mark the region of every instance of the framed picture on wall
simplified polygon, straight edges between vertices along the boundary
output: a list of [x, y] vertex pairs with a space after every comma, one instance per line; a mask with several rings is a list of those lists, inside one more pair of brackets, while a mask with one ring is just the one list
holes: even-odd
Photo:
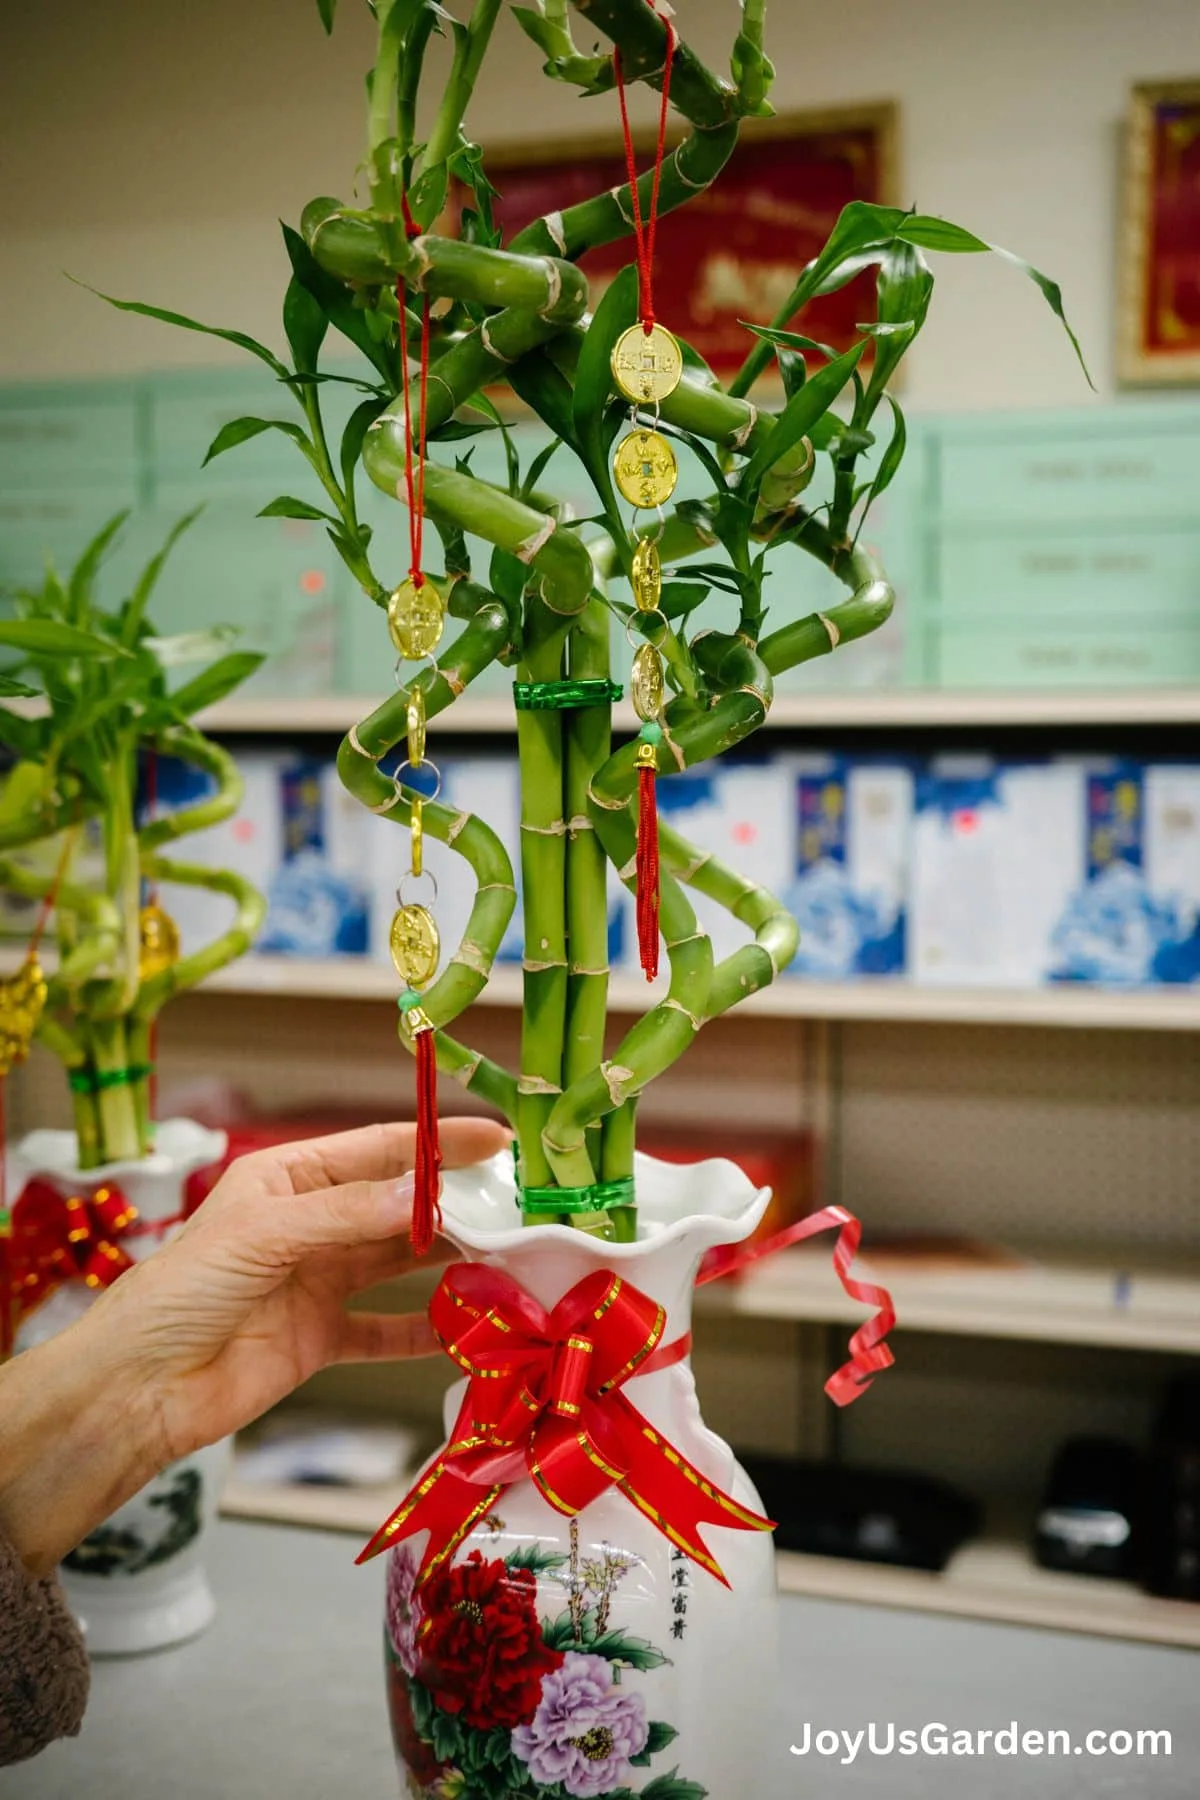
[[[896, 191], [896, 107], [889, 102], [749, 122], [717, 182], [684, 207], [659, 219], [655, 265], [655, 303], [658, 317], [692, 345], [722, 379], [734, 375], [755, 341], [740, 321], [768, 322], [785, 303], [802, 267], [818, 252], [843, 206], [854, 199], [893, 205]], [[591, 198], [626, 181], [620, 137], [614, 134], [604, 139], [488, 156], [488, 174], [500, 193], [494, 209], [507, 237], [539, 216]], [[838, 292], [817, 298], [805, 311], [804, 332], [840, 351], [854, 341], [856, 324], [874, 318], [874, 270], [867, 270]], [[629, 239], [591, 250], [580, 262], [590, 281], [593, 309], [606, 285], [634, 255]], [[640, 169], [648, 166], [654, 143], [638, 143]]]
[[1200, 383], [1200, 80], [1138, 84], [1132, 91], [1125, 148], [1118, 315], [1117, 367], [1119, 379], [1130, 384]]

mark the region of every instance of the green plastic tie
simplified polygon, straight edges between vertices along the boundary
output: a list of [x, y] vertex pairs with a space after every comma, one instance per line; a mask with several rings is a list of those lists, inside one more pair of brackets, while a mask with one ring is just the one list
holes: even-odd
[[68, 1072], [68, 1082], [71, 1090], [78, 1093], [95, 1094], [121, 1085], [134, 1083], [150, 1075], [153, 1071], [153, 1064], [135, 1064], [124, 1068], [94, 1072], [77, 1068]]
[[519, 1206], [524, 1215], [555, 1214], [581, 1214], [605, 1211], [634, 1204], [634, 1179], [633, 1175], [606, 1182], [577, 1187], [526, 1187], [521, 1184], [519, 1170], [519, 1153], [514, 1142], [514, 1161]]
[[619, 684], [605, 678], [595, 678], [524, 683], [515, 681], [513, 688], [514, 703], [517, 711], [566, 710], [613, 703], [621, 700], [624, 691]]

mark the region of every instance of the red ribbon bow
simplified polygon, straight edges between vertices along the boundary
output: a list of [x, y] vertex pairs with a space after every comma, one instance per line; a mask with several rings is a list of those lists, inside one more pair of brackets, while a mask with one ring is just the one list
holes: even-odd
[[27, 1315], [63, 1283], [81, 1280], [94, 1289], [108, 1287], [132, 1265], [133, 1259], [117, 1240], [130, 1234], [139, 1219], [138, 1211], [115, 1184], [103, 1184], [88, 1194], [63, 1195], [48, 1181], [37, 1176], [27, 1183], [12, 1208], [12, 1230], [10, 1246], [12, 1296], [19, 1316]]
[[359, 1563], [422, 1529], [431, 1533], [421, 1566], [422, 1577], [451, 1556], [476, 1522], [490, 1512], [508, 1485], [527, 1474], [553, 1508], [571, 1517], [614, 1485], [670, 1539], [727, 1585], [726, 1578], [699, 1535], [702, 1523], [767, 1531], [773, 1526], [711, 1483], [652, 1427], [621, 1390], [630, 1379], [680, 1362], [689, 1350], [689, 1337], [660, 1348], [666, 1321], [664, 1308], [611, 1271], [600, 1270], [582, 1280], [549, 1312], [507, 1275], [482, 1265], [454, 1265], [445, 1273], [430, 1303], [430, 1319], [442, 1346], [471, 1379], [448, 1446], [359, 1555]]

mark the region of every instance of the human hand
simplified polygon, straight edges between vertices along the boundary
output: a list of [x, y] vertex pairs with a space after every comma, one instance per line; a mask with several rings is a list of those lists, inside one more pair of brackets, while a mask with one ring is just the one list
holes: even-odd
[[[6, 1447], [0, 1478], [0, 1527], [35, 1573], [48, 1568], [164, 1465], [249, 1423], [317, 1370], [330, 1364], [431, 1354], [437, 1347], [424, 1315], [384, 1315], [350, 1311], [346, 1303], [357, 1292], [414, 1267], [435, 1264], [450, 1251], [441, 1242], [418, 1264], [408, 1244], [416, 1128], [389, 1123], [257, 1152], [234, 1163], [178, 1237], [107, 1290], [73, 1327], [0, 1369], [0, 1435]], [[487, 1120], [455, 1119], [441, 1125], [445, 1166], [474, 1163], [506, 1147], [508, 1132]]]

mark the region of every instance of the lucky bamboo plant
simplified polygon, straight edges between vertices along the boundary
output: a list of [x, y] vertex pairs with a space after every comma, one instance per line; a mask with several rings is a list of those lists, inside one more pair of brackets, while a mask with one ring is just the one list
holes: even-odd
[[[629, 185], [539, 219], [503, 243], [483, 153], [464, 129], [472, 93], [483, 72], [502, 0], [477, 0], [463, 21], [432, 0], [366, 0], [378, 31], [368, 88], [364, 204], [317, 198], [283, 234], [292, 270], [282, 309], [290, 361], [240, 333], [217, 331], [264, 362], [297, 406], [294, 417], [235, 419], [218, 435], [211, 456], [269, 429], [287, 433], [316, 475], [326, 503], [279, 497], [266, 512], [325, 520], [331, 540], [383, 623], [403, 555], [401, 523], [378, 548], [360, 512], [359, 470], [389, 497], [406, 496], [405, 384], [416, 408], [422, 300], [433, 297], [423, 511], [441, 539], [445, 567], [431, 579], [462, 631], [427, 667], [399, 671], [400, 687], [349, 733], [338, 755], [343, 782], [372, 811], [407, 825], [415, 792], [378, 767], [401, 740], [417, 693], [429, 718], [447, 710], [492, 661], [509, 664], [525, 687], [608, 678], [613, 634], [642, 630], [664, 658], [668, 691], [652, 760], [665, 778], [743, 743], [768, 717], [774, 676], [876, 630], [893, 609], [893, 587], [860, 533], [872, 501], [893, 481], [905, 449], [905, 421], [888, 385], [925, 320], [934, 281], [922, 251], [982, 253], [992, 246], [943, 219], [862, 202], [849, 205], [771, 323], [748, 327], [745, 364], [725, 387], [685, 343], [682, 379], [649, 419], [704, 470], [710, 494], [666, 511], [656, 545], [667, 574], [656, 615], [640, 615], [626, 598], [637, 542], [614, 488], [611, 448], [631, 408], [614, 387], [613, 345], [638, 316], [634, 267], [610, 284], [593, 315], [579, 257], [634, 231]], [[669, 828], [661, 827], [661, 929], [669, 966], [669, 989], [607, 1050], [606, 864], [635, 882], [637, 743], [614, 745], [610, 704], [518, 712], [525, 961], [520, 1071], [512, 1074], [451, 1035], [449, 1027], [483, 989], [516, 900], [507, 851], [482, 819], [427, 803], [423, 826], [461, 854], [478, 887], [467, 933], [421, 1004], [436, 1029], [437, 1067], [507, 1115], [517, 1133], [525, 1188], [564, 1190], [560, 1217], [571, 1219], [573, 1197], [632, 1175], [638, 1097], [710, 1021], [770, 982], [794, 955], [798, 929], [779, 901]], [[617, 51], [625, 79], [661, 89], [670, 46], [670, 100], [687, 129], [661, 166], [659, 212], [681, 207], [719, 177], [745, 119], [770, 114], [763, 0], [743, 0], [728, 80], [709, 70], [647, 0], [574, 0], [590, 47], [577, 49], [566, 0], [511, 8], [545, 58], [545, 76], [594, 96], [610, 94]], [[877, 317], [839, 354], [795, 329], [808, 300], [842, 286], [868, 265], [877, 269]], [[849, 593], [815, 615], [790, 615], [786, 572], [789, 556], [815, 557]], [[689, 887], [723, 904], [747, 927], [747, 945], [717, 963], [687, 896]], [[575, 520], [543, 480], [555, 450], [579, 459], [596, 493], [594, 516]], [[543, 421], [555, 440], [523, 471], [499, 409], [505, 390]], [[454, 441], [487, 427], [505, 431], [508, 479], [497, 485], [477, 477]], [[347, 339], [366, 364], [362, 377], [319, 366], [328, 333]], [[349, 378], [363, 394], [331, 446], [328, 395]], [[636, 1232], [635, 1208], [627, 1203], [577, 1221], [624, 1239]], [[434, 77], [425, 56], [435, 33], [450, 37], [449, 75]], [[112, 303], [195, 331], [216, 329], [139, 302]], [[774, 360], [783, 390], [777, 401], [749, 394]], [[1059, 289], [1020, 262], [1065, 325]], [[820, 504], [799, 502], [819, 458], [825, 472]], [[466, 538], [493, 546], [487, 569], [471, 568]], [[722, 610], [719, 628], [696, 629], [693, 612]], [[637, 184], [643, 214], [652, 201], [650, 168]], [[337, 0], [317, 0], [328, 31]]]
[[[19, 701], [0, 708], [0, 738], [13, 759], [0, 794], [0, 889], [27, 900], [52, 903], [58, 965], [45, 981], [31, 958], [5, 985], [4, 1002], [17, 1035], [4, 1044], [4, 1068], [19, 1058], [29, 1029], [65, 1066], [72, 1095], [80, 1168], [143, 1157], [154, 1147], [150, 1099], [153, 1024], [165, 1003], [247, 951], [263, 921], [266, 902], [250, 884], [233, 873], [177, 862], [163, 853], [175, 840], [228, 818], [239, 806], [243, 785], [232, 757], [196, 729], [191, 716], [229, 693], [259, 666], [260, 656], [228, 650], [232, 632], [217, 630], [169, 638], [157, 636], [146, 611], [167, 555], [195, 514], [180, 521], [120, 604], [107, 609], [96, 595], [96, 573], [127, 516], [122, 512], [106, 523], [64, 582], [49, 565], [42, 586], [6, 595], [13, 615], [0, 622], [0, 647], [13, 655], [0, 676], [0, 691]], [[171, 916], [146, 895], [161, 883], [202, 888], [233, 901], [234, 922], [204, 947], [182, 956]], [[160, 814], [139, 804], [139, 783], [159, 756], [183, 759], [213, 778], [216, 792], [194, 805]], [[169, 683], [180, 664], [208, 664], [180, 686]]]

